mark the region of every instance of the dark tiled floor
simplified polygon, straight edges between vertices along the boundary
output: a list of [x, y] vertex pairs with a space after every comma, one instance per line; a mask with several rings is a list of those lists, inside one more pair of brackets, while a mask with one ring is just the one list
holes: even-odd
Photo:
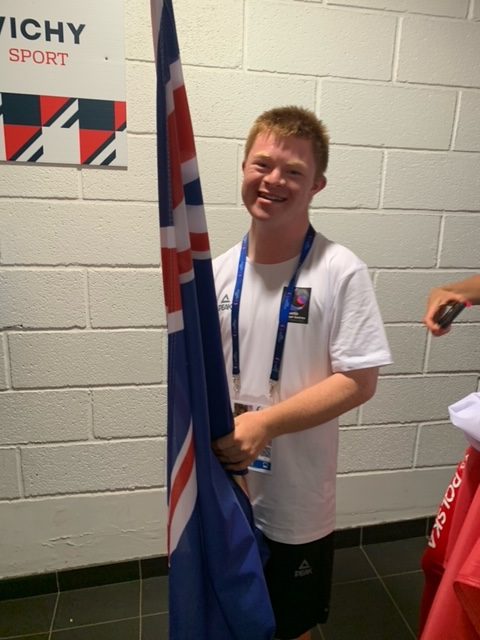
[[[314, 630], [313, 640], [410, 640], [416, 637], [417, 621], [423, 578], [420, 569], [420, 559], [426, 544], [424, 536], [395, 541], [369, 544], [362, 547], [343, 548], [336, 551], [331, 612], [328, 623]], [[147, 577], [143, 579], [89, 588], [64, 591], [59, 593], [19, 599], [0, 601], [0, 636], [2, 640], [15, 637], [19, 640], [168, 640], [167, 577]]]

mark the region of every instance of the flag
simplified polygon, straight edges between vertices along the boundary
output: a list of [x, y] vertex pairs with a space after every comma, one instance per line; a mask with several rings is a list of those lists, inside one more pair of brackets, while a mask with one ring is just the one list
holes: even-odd
[[480, 640], [480, 452], [473, 447], [468, 447], [464, 460], [459, 465], [441, 503], [425, 554], [422, 561], [426, 582], [422, 601], [420, 626], [421, 640], [436, 640], [440, 638], [455, 640]]
[[421, 602], [420, 613], [419, 635], [421, 635], [441, 581], [445, 571], [447, 546], [450, 538], [450, 532], [455, 511], [458, 501], [458, 495], [463, 479], [463, 475], [468, 457], [468, 450], [463, 459], [459, 462], [450, 482], [447, 486], [442, 500], [439, 506], [435, 520], [429, 536], [427, 547], [422, 557], [421, 565], [424, 573], [424, 585]]
[[208, 237], [192, 129], [179, 55], [172, 0], [151, 0], [152, 19], [157, 73], [157, 144], [161, 254], [168, 327], [168, 470], [169, 623], [169, 640], [272, 640], [275, 624], [264, 576], [261, 555], [249, 502], [212, 453], [211, 441], [229, 433], [233, 426], [222, 348]]

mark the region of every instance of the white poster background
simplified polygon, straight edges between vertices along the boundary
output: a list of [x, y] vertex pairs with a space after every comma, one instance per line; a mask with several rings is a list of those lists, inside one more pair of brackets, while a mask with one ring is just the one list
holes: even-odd
[[[125, 101], [124, 8], [124, 0], [0, 0], [0, 16], [5, 18], [0, 33], [0, 92]], [[47, 52], [52, 52], [49, 57], [51, 62], [55, 52], [57, 64], [35, 63], [31, 57], [22, 62], [12, 62], [10, 57], [21, 55], [22, 49], [32, 52], [43, 52], [45, 61]], [[63, 22], [63, 43], [55, 33], [47, 42], [45, 27], [48, 20], [54, 29]], [[35, 19], [41, 27], [30, 24], [25, 27], [29, 34], [40, 33], [38, 39], [29, 39], [22, 35], [20, 27], [24, 19]], [[74, 44], [74, 37], [67, 23], [72, 23], [76, 29], [81, 24], [85, 25], [79, 36], [79, 44]], [[15, 18], [16, 34], [12, 34], [11, 18]], [[41, 53], [36, 53], [37, 61], [43, 59]], [[19, 53], [12, 54], [11, 49], [19, 49]]]

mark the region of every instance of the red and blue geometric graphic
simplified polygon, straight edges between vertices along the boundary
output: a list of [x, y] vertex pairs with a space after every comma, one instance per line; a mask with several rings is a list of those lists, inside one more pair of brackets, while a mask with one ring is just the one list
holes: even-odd
[[0, 96], [0, 160], [14, 162], [23, 162], [115, 166], [126, 166], [126, 103], [121, 101], [102, 100], [79, 98], [8, 93], [2, 92]]

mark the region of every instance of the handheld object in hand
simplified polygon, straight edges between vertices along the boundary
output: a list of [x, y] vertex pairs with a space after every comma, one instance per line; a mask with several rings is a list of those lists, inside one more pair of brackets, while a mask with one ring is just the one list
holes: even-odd
[[443, 329], [448, 328], [453, 321], [461, 312], [466, 306], [470, 306], [466, 303], [458, 302], [454, 304], [441, 309], [434, 318], [436, 323]]

